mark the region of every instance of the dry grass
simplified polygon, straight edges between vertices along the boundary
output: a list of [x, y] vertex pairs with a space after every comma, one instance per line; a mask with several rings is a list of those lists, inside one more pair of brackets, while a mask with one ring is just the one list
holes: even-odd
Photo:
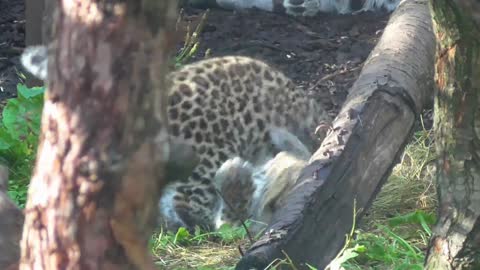
[[390, 177], [373, 203], [372, 207], [368, 212], [368, 216], [364, 222], [367, 227], [373, 223], [385, 223], [386, 220], [395, 216], [402, 215], [417, 210], [421, 210], [429, 212], [433, 211], [436, 205], [436, 194], [434, 182], [435, 167], [434, 165], [435, 155], [432, 143], [432, 131], [421, 130], [414, 135], [411, 142], [406, 148], [399, 164], [395, 166]]
[[158, 259], [157, 263], [161, 268], [170, 269], [229, 269], [229, 266], [234, 266], [236, 262], [241, 258], [237, 247], [238, 243], [228, 245], [224, 245], [220, 243], [212, 242], [207, 242], [202, 244], [183, 247], [181, 246], [170, 246], [165, 249], [158, 249], [156, 254]]

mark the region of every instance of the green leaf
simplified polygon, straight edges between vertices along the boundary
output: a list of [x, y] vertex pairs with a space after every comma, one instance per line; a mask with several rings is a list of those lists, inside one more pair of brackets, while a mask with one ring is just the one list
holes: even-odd
[[227, 243], [233, 242], [233, 241], [245, 238], [246, 234], [246, 233], [243, 227], [240, 227], [232, 226], [229, 224], [223, 224], [217, 231], [218, 234], [222, 240], [223, 241]]
[[38, 87], [26, 88], [28, 87], [22, 84], [18, 84], [17, 87], [18, 95], [27, 99], [34, 97], [41, 96], [43, 97], [44, 91], [45, 93], [45, 88], [43, 87]]
[[175, 237], [173, 243], [176, 244], [188, 242], [189, 238], [190, 238], [190, 234], [186, 228], [182, 227], [180, 227], [175, 235]]
[[[4, 151], [9, 149], [12, 147], [13, 143], [13, 141], [10, 135], [6, 130], [6, 129], [1, 128], [3, 129], [0, 129], [0, 151]], [[2, 152], [0, 152], [0, 159], [2, 155]]]
[[366, 248], [362, 245], [360, 245], [356, 244], [355, 247], [345, 249], [341, 256], [337, 258], [333, 261], [332, 260], [331, 265], [341, 265], [350, 260], [359, 256], [359, 251], [357, 250], [363, 250]]
[[27, 134], [27, 126], [23, 125], [22, 116], [25, 109], [21, 107], [18, 99], [10, 99], [4, 109], [3, 114], [3, 123], [8, 132], [14, 139], [18, 139], [22, 135]]
[[17, 89], [18, 93], [17, 98], [9, 99], [3, 111], [2, 118], [0, 125], [0, 155], [8, 164], [11, 172], [9, 189], [8, 191], [11, 197], [21, 208], [25, 203], [28, 185], [30, 179], [36, 152], [40, 130], [41, 115], [43, 108], [43, 102], [45, 89], [41, 87], [28, 88], [24, 85], [18, 84]]
[[416, 210], [416, 211], [400, 216], [399, 216], [389, 219], [389, 223], [388, 221], [389, 226], [393, 227], [405, 224], [420, 224], [424, 230], [426, 232], [430, 235], [431, 234], [431, 230], [429, 226], [435, 224], [436, 220], [436, 218], [434, 214], [428, 213], [425, 212], [420, 210]]

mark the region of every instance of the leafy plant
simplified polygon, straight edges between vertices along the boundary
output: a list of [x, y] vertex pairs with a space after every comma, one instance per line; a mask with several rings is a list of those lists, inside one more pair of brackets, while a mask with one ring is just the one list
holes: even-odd
[[388, 223], [390, 227], [394, 227], [406, 224], [417, 224], [421, 225], [423, 230], [430, 236], [431, 234], [431, 230], [429, 226], [435, 224], [436, 220], [435, 214], [431, 213], [427, 213], [423, 211], [419, 210], [414, 211], [414, 212], [399, 216], [391, 218]]
[[[232, 226], [228, 224], [223, 224], [217, 231], [216, 233], [223, 243], [229, 244], [245, 238], [248, 235], [243, 227], [238, 227]], [[247, 220], [247, 222], [247, 228], [249, 225]]]
[[[364, 232], [357, 231], [357, 236], [353, 243], [356, 247], [362, 247], [362, 249], [355, 249], [357, 256], [353, 256], [342, 262], [345, 269], [365, 269], [365, 265], [369, 269], [392, 269], [396, 270], [409, 269], [423, 269], [424, 254], [420, 246], [426, 246], [431, 232], [430, 226], [434, 223], [435, 217], [431, 214], [425, 213], [421, 211], [417, 211], [401, 216], [395, 217], [391, 219], [388, 226], [378, 225], [380, 233]], [[416, 231], [416, 235], [411, 238], [415, 239], [422, 239], [423, 243], [414, 242], [403, 234], [397, 233], [393, 229], [402, 225], [420, 225], [421, 229]]]
[[10, 168], [9, 187], [8, 194], [20, 207], [24, 206], [26, 199], [27, 189], [34, 163], [40, 129], [41, 115], [43, 107], [43, 95], [46, 90], [42, 87], [38, 87], [28, 88], [24, 85], [19, 84], [17, 87], [17, 98], [9, 99], [2, 113], [2, 120], [0, 126], [0, 156], [3, 162]]
[[[189, 23], [186, 30], [183, 47], [180, 50], [175, 58], [175, 65], [174, 63], [175, 68], [179, 68], [183, 65], [197, 53], [200, 42], [200, 35], [205, 25], [208, 16], [209, 10], [206, 10], [198, 24], [193, 32], [191, 32], [191, 24]], [[183, 16], [183, 10], [181, 10], [177, 20], [177, 26], [176, 24], [177, 32], [179, 27], [181, 20]], [[205, 54], [205, 57], [208, 57], [209, 53], [208, 49]]]
[[176, 246], [199, 245], [206, 242], [213, 241], [219, 241], [225, 244], [230, 244], [240, 240], [245, 239], [246, 233], [243, 227], [238, 227], [232, 226], [228, 224], [223, 224], [217, 231], [211, 232], [206, 232], [197, 227], [196, 228], [194, 234], [191, 234], [187, 229], [180, 227], [175, 234], [169, 232], [161, 231], [152, 237], [151, 244], [152, 248], [164, 248], [170, 246]]

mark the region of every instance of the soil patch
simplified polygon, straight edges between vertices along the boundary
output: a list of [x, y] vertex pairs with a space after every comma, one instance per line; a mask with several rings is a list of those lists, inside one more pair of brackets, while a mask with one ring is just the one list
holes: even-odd
[[16, 96], [16, 85], [20, 82], [20, 78], [16, 72], [20, 69], [19, 56], [25, 45], [25, 15], [24, 0], [9, 0], [7, 1], [0, 1], [0, 100]]
[[[209, 14], [206, 25], [202, 34], [199, 52], [191, 61], [195, 61], [203, 57], [206, 50], [210, 49], [210, 56], [237, 55], [250, 56], [268, 62], [287, 74], [298, 85], [307, 91], [312, 91], [320, 102], [334, 115], [338, 112], [345, 99], [349, 89], [357, 78], [365, 60], [376, 44], [388, 20], [389, 15], [384, 13], [364, 13], [356, 15], [340, 15], [322, 14], [312, 18], [295, 18], [253, 10], [242, 12], [236, 12], [217, 10], [212, 10]], [[191, 20], [194, 26], [204, 10], [187, 9], [184, 17], [185, 21]]]

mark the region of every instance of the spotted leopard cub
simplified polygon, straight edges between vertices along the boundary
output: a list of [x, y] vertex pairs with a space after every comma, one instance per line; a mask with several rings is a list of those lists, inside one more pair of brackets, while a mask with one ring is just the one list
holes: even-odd
[[252, 223], [250, 229], [253, 233], [257, 234], [268, 225], [271, 221], [275, 212], [285, 205], [286, 198], [293, 188], [297, 181], [302, 169], [306, 166], [311, 154], [304, 144], [296, 137], [287, 131], [282, 129], [273, 129], [271, 132], [271, 137], [275, 146], [281, 151], [263, 164], [255, 166], [239, 157], [235, 157], [226, 161], [217, 172], [215, 176], [215, 185], [222, 195], [222, 201], [218, 210], [215, 216], [216, 220], [215, 226], [218, 230], [223, 224], [228, 224], [237, 226], [249, 218]]
[[164, 189], [160, 202], [161, 222], [167, 229], [174, 230], [181, 226], [192, 230], [196, 225], [209, 229], [214, 228], [214, 215], [220, 206], [220, 201], [212, 181], [217, 171], [224, 162], [231, 158], [239, 157], [254, 165], [262, 164], [278, 152], [272, 142], [270, 132], [273, 128], [280, 127], [292, 133], [310, 149], [314, 149], [322, 138], [314, 134], [316, 127], [322, 122], [329, 122], [330, 118], [320, 105], [316, 103], [302, 90], [295, 87], [292, 81], [279, 71], [261, 61], [239, 56], [229, 56], [200, 61], [186, 66], [170, 74], [168, 78], [169, 93], [168, 116], [171, 140], [192, 146], [199, 158], [200, 162], [187, 181], [174, 181]]

